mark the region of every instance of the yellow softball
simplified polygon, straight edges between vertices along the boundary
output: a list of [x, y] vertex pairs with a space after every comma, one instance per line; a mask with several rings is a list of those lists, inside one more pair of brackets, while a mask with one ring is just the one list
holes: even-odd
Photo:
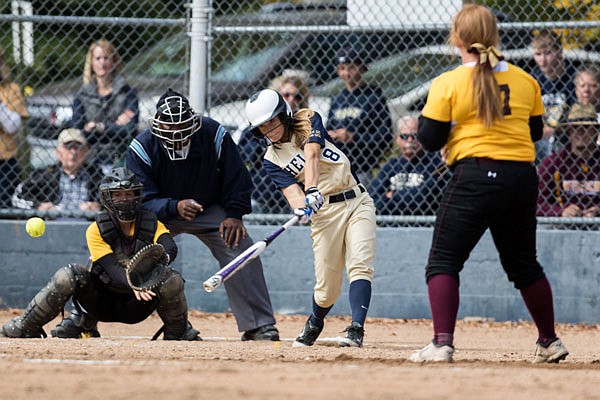
[[26, 223], [26, 230], [28, 234], [32, 237], [39, 237], [43, 235], [45, 231], [45, 224], [44, 220], [38, 217], [33, 217], [29, 219], [28, 219]]

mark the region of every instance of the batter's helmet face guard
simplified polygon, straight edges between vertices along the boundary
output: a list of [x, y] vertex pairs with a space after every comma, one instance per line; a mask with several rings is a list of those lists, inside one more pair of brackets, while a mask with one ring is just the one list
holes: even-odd
[[99, 187], [101, 203], [113, 217], [124, 222], [130, 222], [135, 220], [141, 201], [143, 186], [132, 172], [124, 168], [115, 168], [107, 175], [102, 180]]
[[288, 132], [293, 118], [293, 112], [290, 106], [285, 100], [277, 91], [270, 89], [266, 89], [256, 93], [250, 97], [245, 106], [246, 114], [250, 125], [250, 129], [253, 135], [257, 139], [263, 139], [264, 136], [257, 127], [277, 117], [278, 117]]
[[169, 88], [166, 93], [162, 95], [157, 104], [155, 117], [149, 120], [149, 126], [152, 134], [158, 137], [171, 160], [185, 160], [189, 152], [191, 140], [191, 136], [199, 130], [201, 125], [201, 118], [198, 117], [190, 106], [187, 98]]

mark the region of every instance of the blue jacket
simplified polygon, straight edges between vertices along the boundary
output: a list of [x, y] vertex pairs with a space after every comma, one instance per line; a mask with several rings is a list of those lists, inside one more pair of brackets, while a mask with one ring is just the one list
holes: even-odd
[[367, 85], [362, 87], [358, 87], [350, 93], [346, 88], [337, 96], [332, 99], [331, 106], [328, 114], [327, 129], [332, 130], [344, 128], [354, 133], [353, 142], [346, 144], [335, 141], [336, 146], [347, 155], [357, 171], [370, 171], [378, 166], [381, 158], [387, 149], [391, 147], [393, 136], [391, 117], [382, 90], [376, 87]]
[[137, 175], [144, 186], [142, 208], [155, 213], [161, 221], [179, 217], [177, 210], [177, 201], [185, 199], [194, 199], [206, 209], [215, 204], [223, 206], [227, 217], [241, 219], [243, 215], [251, 212], [251, 195], [253, 187], [249, 173], [241, 159], [237, 147], [223, 126], [211, 118], [203, 117], [201, 128], [191, 137], [191, 146], [187, 159], [174, 161], [170, 160], [159, 138], [151, 134], [149, 129], [144, 130], [131, 142], [126, 155], [126, 167]]
[[[409, 160], [400, 156], [390, 160], [383, 167], [371, 184], [369, 192], [373, 198], [379, 214], [404, 215], [430, 215], [435, 214], [444, 188], [449, 180], [450, 174], [447, 170], [437, 172], [443, 164], [439, 154], [435, 153], [426, 153]], [[387, 192], [392, 192], [391, 199], [386, 196]]]
[[537, 80], [541, 88], [543, 101], [545, 107], [559, 105], [563, 103], [567, 106], [569, 106], [576, 102], [574, 79], [577, 72], [577, 70], [572, 64], [566, 63], [564, 73], [554, 81], [549, 80], [537, 66], [531, 71], [531, 75]]

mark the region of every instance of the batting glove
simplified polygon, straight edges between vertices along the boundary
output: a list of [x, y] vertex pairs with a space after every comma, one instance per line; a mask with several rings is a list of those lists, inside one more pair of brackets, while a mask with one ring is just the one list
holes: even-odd
[[324, 205], [325, 199], [324, 197], [316, 187], [309, 187], [305, 192], [306, 198], [305, 196], [306, 206], [309, 207], [313, 212], [317, 213], [319, 209]]
[[299, 217], [299, 223], [302, 224], [308, 224], [311, 220], [313, 214], [313, 210], [311, 208], [307, 207], [302, 207], [304, 208], [297, 208], [294, 210], [294, 214]]

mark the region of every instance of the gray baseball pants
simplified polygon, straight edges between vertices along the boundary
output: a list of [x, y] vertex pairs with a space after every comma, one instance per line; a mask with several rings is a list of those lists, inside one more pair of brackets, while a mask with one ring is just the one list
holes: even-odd
[[[235, 317], [240, 333], [266, 325], [275, 324], [272, 306], [264, 276], [261, 260], [257, 257], [241, 270], [234, 275], [224, 283], [230, 306]], [[173, 219], [163, 221], [173, 236], [183, 233], [194, 235], [204, 243], [219, 262], [219, 268], [224, 266], [253, 244], [252, 238], [248, 235], [241, 241], [238, 248], [227, 247], [218, 230], [220, 224], [226, 217], [224, 209], [218, 205], [213, 205], [200, 214], [192, 221]]]

